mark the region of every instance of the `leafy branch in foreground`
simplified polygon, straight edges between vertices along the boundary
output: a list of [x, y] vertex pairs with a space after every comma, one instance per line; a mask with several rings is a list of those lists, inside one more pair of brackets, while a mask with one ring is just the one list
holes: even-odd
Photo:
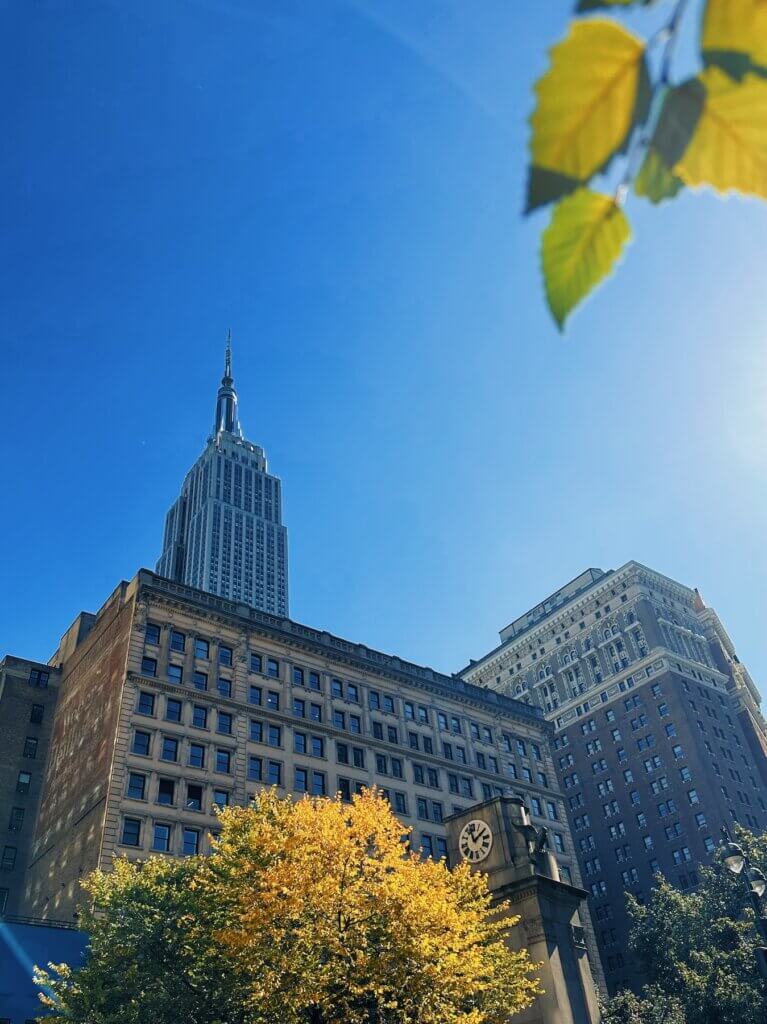
[[[722, 194], [734, 191], [767, 199], [767, 3], [763, 0], [702, 0], [698, 7], [700, 73], [674, 84], [672, 73], [677, 43], [686, 18], [697, 8], [690, 0], [579, 0], [576, 15], [612, 8], [668, 5], [669, 17], [648, 40], [642, 39], [612, 19], [600, 16], [574, 21], [566, 38], [551, 49], [549, 68], [535, 85], [536, 105], [532, 115], [526, 213], [554, 203], [551, 220], [542, 237], [541, 260], [548, 306], [561, 330], [573, 309], [612, 271], [632, 233], [624, 208], [630, 191], [654, 204], [673, 199], [686, 187], [710, 186]], [[592, 179], [619, 164], [619, 184], [612, 195], [591, 190]]]

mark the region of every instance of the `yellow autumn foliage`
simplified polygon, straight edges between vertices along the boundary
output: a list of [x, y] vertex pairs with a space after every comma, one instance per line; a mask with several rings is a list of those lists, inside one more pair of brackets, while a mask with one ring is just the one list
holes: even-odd
[[227, 907], [227, 926], [215, 936], [236, 961], [238, 976], [248, 979], [243, 997], [265, 1017], [289, 1024], [371, 1024], [503, 1024], [511, 1014], [529, 1005], [539, 990], [527, 952], [513, 952], [503, 941], [508, 928], [517, 921], [493, 911], [485, 878], [462, 865], [451, 872], [443, 862], [424, 860], [407, 848], [407, 836], [383, 796], [372, 790], [355, 797], [352, 805], [328, 798], [281, 800], [273, 791], [263, 791], [249, 808], [227, 808], [221, 815], [222, 831], [218, 848], [198, 882]]

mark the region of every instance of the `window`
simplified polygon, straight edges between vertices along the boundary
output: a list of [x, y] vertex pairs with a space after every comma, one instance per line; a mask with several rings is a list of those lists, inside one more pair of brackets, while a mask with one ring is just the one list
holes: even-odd
[[171, 629], [170, 634], [170, 649], [174, 651], [183, 652], [185, 649], [185, 635], [179, 631]]
[[372, 729], [373, 737], [379, 739], [383, 739], [383, 727], [382, 723], [373, 721], [372, 724]]
[[281, 762], [270, 760], [267, 765], [267, 780], [270, 785], [281, 786], [281, 778], [282, 766]]
[[222, 734], [231, 735], [232, 731], [233, 717], [231, 713], [220, 711], [218, 711], [217, 718], [217, 731]]
[[157, 803], [164, 805], [173, 805], [175, 802], [175, 782], [170, 779], [166, 779], [160, 778], [158, 784], [158, 788]]
[[324, 796], [326, 792], [325, 774], [320, 771], [313, 770], [311, 774], [312, 795], [317, 796]]
[[215, 768], [216, 772], [229, 774], [231, 771], [231, 751], [223, 748], [217, 748], [216, 753], [216, 763]]
[[158, 624], [147, 622], [145, 629], [145, 642], [154, 645], [159, 645], [160, 641], [160, 627]]
[[166, 698], [166, 704], [165, 719], [168, 721], [180, 723], [182, 714], [182, 701], [172, 698]]
[[139, 695], [136, 709], [138, 714], [153, 716], [155, 709], [155, 695], [152, 693], [141, 691]]
[[395, 792], [394, 794], [395, 812], [406, 815], [408, 814], [407, 802], [407, 798], [405, 794], [400, 792]]
[[142, 756], [149, 756], [151, 743], [151, 735], [147, 732], [139, 730], [135, 730], [133, 736], [132, 753]]
[[193, 705], [192, 722], [193, 727], [201, 729], [207, 729], [207, 722], [208, 710], [205, 706], [197, 705]]
[[308, 782], [309, 774], [308, 769], [301, 767], [296, 767], [294, 771], [294, 791], [301, 793], [308, 793]]
[[203, 672], [195, 670], [193, 673], [193, 685], [197, 690], [206, 691], [208, 687], [208, 675]]
[[205, 764], [205, 748], [203, 745], [191, 742], [189, 750], [189, 757], [188, 762], [189, 766], [199, 768], [204, 768]]
[[183, 828], [183, 841], [182, 854], [185, 856], [194, 856], [199, 853], [200, 841], [200, 834], [199, 830], [187, 827]]
[[220, 789], [214, 789], [213, 794], [213, 802], [217, 807], [222, 808], [230, 805], [230, 793], [228, 790]]
[[390, 695], [384, 694], [383, 697], [383, 708], [384, 712], [394, 714], [395, 712], [395, 704], [394, 699]]
[[146, 785], [146, 778], [143, 774], [130, 772], [128, 777], [127, 794], [128, 798], [141, 800], [145, 799]]
[[356, 734], [361, 734], [361, 719], [359, 715], [349, 714], [349, 732]]
[[36, 758], [38, 743], [38, 739], [34, 737], [26, 737], [24, 742], [23, 751], [23, 757], [32, 759]]
[[8, 827], [8, 831], [13, 832], [19, 832], [22, 828], [24, 816], [24, 808], [17, 807], [13, 807], [10, 814]]
[[556, 806], [553, 801], [546, 801], [547, 816], [549, 819], [554, 821], [559, 820], [558, 817]]
[[347, 698], [350, 702], [359, 703], [359, 689], [357, 685], [350, 682], [347, 686]]
[[196, 637], [194, 643], [194, 653], [196, 658], [207, 660], [209, 659], [210, 647], [209, 642], [202, 638]]
[[248, 780], [261, 781], [263, 777], [263, 763], [261, 758], [253, 755], [248, 756]]
[[309, 708], [309, 716], [312, 721], [318, 722], [322, 722], [322, 709], [321, 705], [314, 703], [310, 703]]
[[387, 738], [390, 743], [396, 744], [399, 742], [398, 737], [398, 729], [394, 726], [387, 726]]
[[272, 678], [279, 678], [279, 663], [276, 659], [272, 658], [267, 658], [267, 675]]
[[186, 789], [186, 799], [185, 806], [187, 810], [198, 811], [202, 811], [203, 791], [203, 787], [199, 784], [188, 783]]
[[121, 841], [123, 845], [138, 847], [140, 844], [141, 820], [133, 818], [124, 818], [123, 825], [122, 836]]
[[266, 740], [269, 745], [278, 747], [281, 746], [281, 727], [277, 725], [269, 724], [266, 731]]
[[292, 674], [292, 680], [294, 685], [303, 686], [304, 684], [304, 672], [302, 668], [297, 667], [293, 667]]
[[253, 685], [249, 685], [249, 694], [248, 699], [251, 704], [260, 706], [262, 703], [262, 691], [260, 687]]
[[153, 829], [152, 850], [159, 852], [169, 852], [170, 848], [170, 841], [171, 829], [169, 825], [160, 823], [155, 823]]
[[220, 676], [217, 681], [217, 690], [221, 696], [229, 698], [232, 694], [232, 687], [231, 680]]
[[266, 706], [272, 710], [279, 710], [280, 704], [280, 696], [278, 692], [270, 690], [267, 693], [267, 697]]
[[322, 737], [312, 736], [311, 739], [311, 756], [320, 758], [324, 756], [324, 741]]
[[39, 724], [43, 722], [44, 709], [44, 705], [38, 704], [31, 704], [30, 721], [33, 724]]
[[343, 698], [343, 684], [341, 680], [337, 678], [332, 678], [331, 683], [331, 696], [335, 698]]
[[157, 663], [156, 659], [144, 656], [142, 659], [141, 668], [141, 672], [143, 675], [152, 677], [156, 676], [157, 668]]
[[294, 752], [301, 754], [307, 754], [307, 734], [298, 731], [294, 731]]
[[220, 665], [228, 667], [232, 666], [233, 660], [232, 661], [233, 654], [232, 650], [230, 647], [223, 645], [219, 645], [218, 656], [218, 661]]
[[368, 700], [369, 708], [373, 710], [380, 710], [381, 706], [380, 699], [380, 694], [376, 691], [370, 690], [368, 694]]
[[406, 720], [411, 721], [415, 720], [415, 708], [412, 702], [404, 701], [403, 704], [404, 715]]
[[183, 669], [181, 665], [169, 664], [167, 667], [167, 676], [170, 681], [181, 685], [183, 678]]
[[179, 759], [178, 758], [179, 741], [175, 738], [163, 736], [162, 741], [161, 760], [175, 762]]
[[356, 768], [365, 768], [365, 752], [363, 748], [357, 747], [352, 747], [353, 763]]
[[261, 655], [251, 652], [250, 655], [250, 672], [262, 673], [262, 659]]
[[321, 691], [321, 685], [319, 672], [311, 671], [309, 673], [309, 688], [317, 691]]

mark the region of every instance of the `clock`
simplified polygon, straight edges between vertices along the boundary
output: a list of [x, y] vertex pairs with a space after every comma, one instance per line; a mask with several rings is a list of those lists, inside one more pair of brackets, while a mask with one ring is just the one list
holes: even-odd
[[478, 863], [485, 859], [491, 851], [493, 840], [491, 829], [484, 820], [474, 819], [465, 825], [460, 834], [458, 844], [460, 852], [464, 858], [471, 863]]

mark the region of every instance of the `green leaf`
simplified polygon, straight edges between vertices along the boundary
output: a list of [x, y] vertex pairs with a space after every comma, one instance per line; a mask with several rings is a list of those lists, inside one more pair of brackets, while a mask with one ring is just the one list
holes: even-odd
[[615, 7], [626, 7], [638, 4], [642, 6], [648, 6], [656, 1], [654, 0], [580, 0], [576, 8], [576, 13], [582, 13], [594, 10]]
[[569, 313], [590, 291], [610, 273], [631, 235], [630, 226], [623, 212], [612, 197], [585, 189], [581, 189], [557, 203], [553, 211], [552, 218], [542, 237], [541, 256], [547, 300], [553, 316], [561, 330]]
[[567, 38], [552, 49], [550, 68], [536, 84], [537, 104], [530, 120], [532, 131], [530, 143], [531, 161], [526, 208], [527, 212], [571, 192], [588, 182], [594, 174], [604, 170], [615, 155], [625, 149], [634, 125], [645, 120], [649, 108], [650, 88], [643, 41], [613, 21], [601, 19], [573, 23]]
[[659, 152], [651, 145], [634, 183], [634, 190], [637, 195], [647, 198], [654, 204], [675, 197], [684, 186], [683, 182], [669, 169]]
[[702, 91], [703, 103], [690, 141], [675, 163], [664, 157], [677, 175], [689, 186], [709, 185], [723, 193], [733, 190], [767, 199], [767, 80], [754, 74], [747, 74], [741, 82], [734, 81], [718, 68], [710, 67], [697, 78], [680, 87], [680, 92]]
[[762, 0], [708, 0], [702, 23], [701, 48], [704, 65], [718, 67], [734, 79], [740, 80], [750, 71], [767, 76], [767, 4]]

